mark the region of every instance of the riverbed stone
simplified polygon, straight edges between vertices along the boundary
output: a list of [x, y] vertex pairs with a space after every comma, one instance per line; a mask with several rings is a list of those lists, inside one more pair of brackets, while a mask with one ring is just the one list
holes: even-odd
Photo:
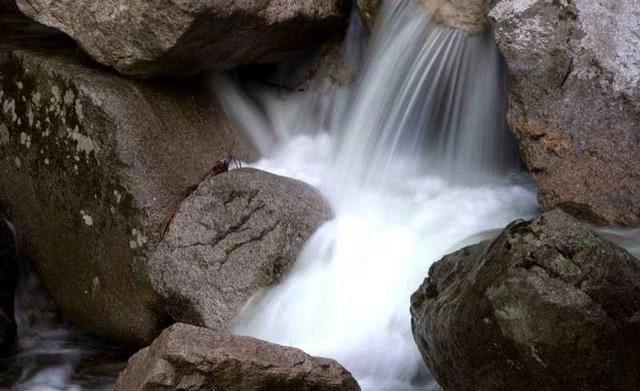
[[[29, 41], [30, 50], [20, 49], [23, 45], [0, 44], [0, 202], [21, 232], [20, 249], [22, 254], [30, 258], [50, 295], [67, 318], [91, 333], [119, 341], [136, 343], [149, 342], [171, 321], [155, 293], [145, 270], [145, 261], [157, 245], [172, 214], [191, 188], [197, 185], [216, 163], [230, 154], [242, 159], [251, 159], [256, 155], [231, 125], [205, 83], [197, 78], [150, 83], [127, 80], [96, 66], [76, 49], [56, 44], [54, 38]], [[36, 49], [41, 42], [56, 50]]]
[[595, 0], [553, 1], [494, 0], [490, 16], [494, 25], [497, 43], [505, 58], [509, 75], [509, 123], [519, 138], [521, 155], [537, 187], [541, 204], [548, 210], [558, 206], [579, 217], [598, 224], [640, 225], [640, 97], [640, 23], [640, 4], [635, 0], [615, 0], [604, 2]]
[[250, 63], [273, 63], [285, 59], [293, 53], [310, 48], [344, 28], [348, 17], [350, 2], [345, 0], [310, 0], [284, 1], [250, 0], [233, 2], [217, 0], [173, 0], [154, 3], [146, 1], [112, 0], [65, 0], [52, 2], [48, 0], [18, 0], [17, 4], [23, 13], [40, 23], [61, 30], [71, 37], [94, 59], [127, 75], [142, 77], [177, 75], [190, 75], [203, 70], [221, 71]]
[[632, 342], [640, 338], [640, 261], [625, 250], [597, 236], [591, 229], [560, 210], [554, 210], [530, 221], [517, 221], [508, 226], [496, 240], [482, 242], [446, 256], [431, 267], [428, 277], [411, 298], [412, 327], [415, 339], [427, 365], [444, 390], [466, 391], [551, 390], [632, 390], [640, 385], [640, 352]]
[[249, 337], [221, 335], [207, 329], [184, 324], [175, 324], [163, 332], [151, 345], [135, 354], [129, 361], [128, 367], [120, 374], [115, 391], [148, 391], [179, 390], [202, 391], [218, 390], [233, 391], [355, 391], [360, 389], [352, 375], [338, 363], [333, 360], [311, 356], [298, 349], [274, 344]]
[[220, 332], [229, 332], [234, 319], [248, 300], [260, 290], [276, 284], [291, 268], [304, 244], [317, 229], [331, 217], [331, 210], [319, 192], [303, 182], [254, 169], [244, 168], [209, 177], [200, 184], [196, 190], [183, 201], [168, 227], [164, 239], [149, 262], [148, 270], [154, 289], [162, 299], [162, 303], [174, 320], [210, 328]]

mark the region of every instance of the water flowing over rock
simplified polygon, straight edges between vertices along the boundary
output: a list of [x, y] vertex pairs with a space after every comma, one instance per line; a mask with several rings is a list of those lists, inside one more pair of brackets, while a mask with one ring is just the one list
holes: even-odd
[[485, 31], [489, 26], [489, 22], [487, 18], [489, 0], [422, 0], [426, 6], [434, 15], [435, 20], [439, 23], [446, 26], [464, 31], [468, 33], [475, 34]]
[[640, 336], [640, 261], [624, 250], [596, 236], [591, 230], [560, 210], [553, 210], [529, 222], [515, 221], [493, 242], [488, 241], [466, 248], [447, 256], [432, 266], [428, 277], [411, 299], [414, 338], [427, 364], [444, 390], [498, 391], [505, 390], [636, 390], [640, 381], [640, 353], [634, 343]]
[[378, 14], [382, 5], [382, 0], [356, 0], [356, 5], [361, 17], [365, 24], [369, 29], [373, 28], [377, 18], [378, 18]]
[[[485, 31], [489, 26], [489, 22], [487, 16], [489, 9], [489, 0], [415, 0], [423, 3], [437, 23], [445, 26], [464, 31], [471, 34], [476, 34]], [[372, 28], [384, 6], [382, 0], [356, 0], [356, 4], [363, 20], [368, 28]]]
[[14, 297], [17, 281], [17, 250], [15, 240], [15, 233], [13, 227], [0, 212], [0, 355], [2, 355], [13, 345], [16, 334], [16, 325], [14, 319]]
[[217, 331], [227, 331], [243, 305], [259, 290], [275, 284], [290, 269], [303, 245], [317, 228], [330, 218], [331, 213], [327, 204], [317, 191], [302, 182], [253, 169], [240, 169], [208, 178], [182, 203], [169, 226], [164, 240], [149, 263], [149, 271], [154, 289], [159, 293], [168, 312], [177, 321], [208, 327]]
[[174, 0], [157, 3], [145, 1], [113, 0], [108, 1], [98, 0], [79, 1], [19, 0], [18, 5], [21, 11], [38, 22], [63, 31], [79, 43], [82, 48], [100, 63], [113, 67], [123, 74], [144, 77], [193, 74], [203, 70], [227, 70], [243, 64], [276, 62], [299, 50], [308, 48], [337, 32], [344, 26], [348, 13], [348, 2], [343, 0], [313, 0], [291, 1], [250, 0], [240, 1], [200, 0], [194, 1]]
[[224, 336], [207, 329], [184, 324], [175, 324], [166, 330], [148, 347], [140, 351], [132, 357], [126, 370], [121, 373], [115, 391], [148, 391], [179, 390], [202, 391], [218, 390], [231, 391], [352, 391], [361, 390], [349, 372], [336, 362], [332, 360], [310, 356], [297, 349], [274, 344], [248, 337], [232, 336]]
[[521, 154], [538, 188], [540, 201], [546, 209], [558, 207], [596, 223], [640, 225], [640, 97], [640, 23], [640, 4], [635, 0], [619, 0], [607, 1], [583, 0], [567, 2], [500, 0], [494, 2], [490, 16], [494, 22], [497, 42], [507, 62], [510, 78], [510, 105], [508, 120], [520, 139]]
[[[54, 52], [10, 49], [0, 45], [0, 193], [0, 202], [21, 232], [20, 252], [30, 258], [52, 298], [67, 317], [79, 326], [97, 335], [128, 342], [150, 341], [170, 322], [153, 291], [144, 267], [146, 257], [155, 248], [170, 217], [189, 189], [198, 184], [216, 162], [231, 153], [240, 159], [253, 156], [207, 91], [207, 84], [199, 79], [151, 83], [133, 82], [92, 67], [90, 62], [59, 45]], [[30, 41], [30, 47], [37, 47], [37, 41]]]

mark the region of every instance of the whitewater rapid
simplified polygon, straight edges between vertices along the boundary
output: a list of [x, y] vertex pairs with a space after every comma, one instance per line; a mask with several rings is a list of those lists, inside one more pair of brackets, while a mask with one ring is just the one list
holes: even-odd
[[505, 99], [503, 65], [490, 35], [471, 36], [435, 25], [417, 1], [406, 0], [385, 3], [383, 22], [366, 44], [356, 17], [345, 40], [344, 63], [358, 76], [352, 84], [327, 87], [327, 75], [321, 73], [315, 87], [308, 91], [285, 93], [264, 88], [242, 88], [225, 78], [217, 81], [218, 94], [230, 116], [249, 133], [266, 158], [252, 165], [257, 168], [298, 179], [317, 187], [329, 201], [336, 217], [319, 229], [304, 248], [290, 274], [282, 283], [255, 296], [236, 321], [235, 332], [302, 349], [311, 354], [336, 359], [354, 374], [364, 390], [426, 390], [438, 388], [423, 364], [411, 334], [409, 298], [427, 275], [430, 265], [449, 252], [492, 236], [513, 220], [532, 217], [539, 212], [534, 190], [521, 171], [514, 142], [504, 122]]
[[314, 137], [302, 136], [290, 140], [273, 156], [257, 163], [255, 167], [302, 180], [318, 187], [331, 202], [337, 217], [320, 229], [305, 246], [291, 274], [280, 285], [257, 296], [238, 320], [235, 332], [302, 349], [312, 354], [336, 359], [354, 374], [364, 390], [422, 390], [435, 389], [436, 385], [427, 374], [412, 337], [410, 328], [409, 297], [426, 276], [430, 265], [448, 252], [491, 236], [514, 219], [533, 216], [537, 211], [536, 195], [526, 183], [496, 183], [470, 187], [449, 185], [437, 176], [417, 176], [406, 182], [385, 190], [361, 188], [355, 192], [333, 186], [331, 168], [330, 138], [327, 134]]
[[[392, 0], [385, 2], [381, 21], [368, 38], [355, 15], [343, 46], [343, 63], [357, 76], [351, 85], [332, 85], [331, 76], [322, 71], [307, 92], [288, 92], [257, 85], [240, 86], [224, 77], [216, 79], [216, 91], [230, 117], [248, 133], [265, 158], [250, 166], [301, 180], [319, 189], [331, 204], [335, 217], [317, 231], [305, 246], [290, 274], [279, 285], [259, 293], [250, 301], [236, 321], [234, 332], [302, 349], [311, 354], [336, 359], [353, 373], [365, 391], [424, 391], [438, 388], [422, 361], [412, 337], [409, 311], [410, 297], [427, 275], [429, 267], [445, 254], [496, 235], [508, 222], [540, 214], [533, 187], [519, 165], [515, 141], [505, 125], [505, 86], [503, 65], [490, 33], [474, 36], [434, 25], [426, 11], [415, 0]], [[87, 337], [50, 314], [34, 275], [26, 272], [16, 297], [21, 346], [10, 364], [17, 374], [0, 378], [14, 390], [37, 391], [70, 390], [110, 390], [130, 353]], [[600, 233], [640, 257], [640, 230], [599, 229]]]

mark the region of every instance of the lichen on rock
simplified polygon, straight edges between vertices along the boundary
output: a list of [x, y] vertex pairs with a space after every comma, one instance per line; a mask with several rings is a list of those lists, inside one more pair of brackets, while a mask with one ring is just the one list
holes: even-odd
[[640, 381], [640, 353], [630, 342], [640, 337], [640, 261], [623, 249], [599, 237], [589, 228], [560, 210], [554, 210], [530, 221], [517, 221], [508, 226], [497, 239], [468, 247], [446, 256], [431, 267], [428, 277], [411, 298], [412, 326], [415, 340], [431, 372], [445, 390], [504, 391], [517, 389], [532, 390], [618, 390], [635, 388]]
[[89, 332], [120, 341], [138, 343], [149, 341], [169, 322], [169, 317], [160, 304], [143, 267], [144, 260], [160, 240], [166, 223], [186, 192], [198, 183], [216, 161], [231, 153], [241, 158], [252, 158], [253, 151], [229, 123], [220, 107], [203, 88], [199, 80], [153, 83], [136, 82], [121, 78], [97, 68], [84, 57], [62, 45], [55, 52], [39, 48], [35, 39], [33, 48], [25, 51], [14, 46], [0, 46], [0, 139], [0, 201], [17, 225], [27, 233], [21, 246], [24, 254], [31, 258], [47, 289], [65, 316]]

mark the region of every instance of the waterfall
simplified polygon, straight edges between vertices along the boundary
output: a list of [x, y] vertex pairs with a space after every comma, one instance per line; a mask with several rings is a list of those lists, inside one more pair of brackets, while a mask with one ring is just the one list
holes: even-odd
[[[322, 71], [310, 91], [285, 94], [268, 88], [244, 89], [228, 79], [217, 79], [217, 93], [229, 115], [250, 134], [267, 157], [254, 166], [279, 174], [297, 178], [318, 187], [332, 204], [336, 218], [322, 227], [306, 245], [290, 275], [282, 283], [255, 296], [237, 320], [234, 332], [301, 348], [312, 354], [336, 359], [354, 373], [364, 390], [425, 390], [437, 387], [426, 370], [413, 341], [410, 328], [409, 297], [425, 277], [430, 265], [448, 252], [488, 237], [514, 219], [532, 216], [538, 209], [534, 192], [520, 171], [514, 142], [505, 125], [505, 86], [503, 64], [490, 34], [471, 35], [436, 25], [418, 1], [405, 0], [384, 4], [381, 24], [365, 44], [359, 20], [355, 16], [346, 39], [343, 62], [358, 75], [354, 82], [345, 86], [329, 85]], [[361, 55], [363, 46], [368, 45], [364, 59]]]

